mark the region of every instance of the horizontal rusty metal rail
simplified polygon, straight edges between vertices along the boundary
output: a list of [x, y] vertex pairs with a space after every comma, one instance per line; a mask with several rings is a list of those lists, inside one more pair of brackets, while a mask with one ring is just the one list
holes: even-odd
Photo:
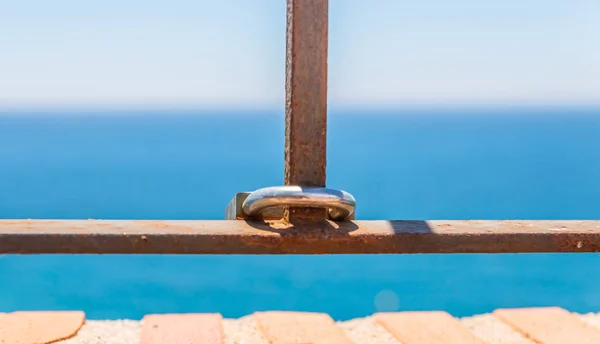
[[489, 253], [544, 252], [600, 252], [600, 221], [352, 221], [343, 223], [331, 222], [295, 226], [281, 222], [221, 221], [147, 221], [125, 220], [0, 220], [0, 254], [84, 253], [93, 254], [345, 254], [368, 253], [372, 254], [389, 253]]

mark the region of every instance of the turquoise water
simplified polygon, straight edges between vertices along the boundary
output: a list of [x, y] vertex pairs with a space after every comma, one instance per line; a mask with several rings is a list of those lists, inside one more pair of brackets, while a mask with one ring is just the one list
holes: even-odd
[[[486, 312], [498, 307], [557, 305], [578, 312], [600, 311], [600, 254], [532, 254], [524, 255], [256, 256], [0, 256], [0, 312], [21, 309], [84, 309], [90, 318], [138, 318], [150, 312], [220, 312], [231, 318], [266, 309], [324, 311], [341, 320], [364, 315], [380, 310], [444, 309], [458, 316]], [[331, 111], [328, 135], [328, 186], [352, 192], [358, 200], [357, 218], [367, 219], [600, 219], [600, 109], [473, 109]], [[0, 218], [221, 219], [227, 203], [236, 192], [283, 183], [283, 112], [236, 111], [140, 112], [72, 112], [0, 113]]]

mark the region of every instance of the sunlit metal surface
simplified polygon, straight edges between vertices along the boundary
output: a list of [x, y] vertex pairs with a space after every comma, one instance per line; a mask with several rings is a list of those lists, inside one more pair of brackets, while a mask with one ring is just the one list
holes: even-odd
[[335, 221], [343, 221], [352, 216], [355, 210], [356, 202], [353, 196], [346, 191], [314, 187], [286, 186], [279, 186], [275, 187], [269, 187], [257, 190], [249, 194], [242, 206], [243, 212], [250, 217], [257, 216], [264, 210], [269, 208], [282, 206], [291, 207], [324, 208], [328, 209], [330, 218]]
[[34, 254], [41, 253], [170, 254], [338, 254], [441, 253], [506, 253], [529, 252], [600, 252], [600, 221], [478, 221], [355, 221], [335, 222], [329, 221], [305, 224], [290, 224], [285, 221], [243, 220], [220, 221], [110, 220], [0, 220], [0, 253]]

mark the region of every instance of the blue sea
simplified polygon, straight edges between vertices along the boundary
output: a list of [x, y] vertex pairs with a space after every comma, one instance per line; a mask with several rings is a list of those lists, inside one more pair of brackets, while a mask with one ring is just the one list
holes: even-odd
[[[337, 319], [351, 319], [378, 311], [443, 309], [457, 316], [484, 313], [500, 307], [559, 306], [578, 312], [600, 311], [600, 254], [431, 255], [252, 256], [0, 255], [0, 312], [39, 309], [82, 309], [90, 319], [139, 318], [148, 313], [177, 312], [219, 312], [228, 317], [239, 317], [258, 310], [292, 310], [327, 312]], [[328, 186], [351, 191], [358, 201], [357, 219], [600, 219], [600, 108], [479, 108], [355, 110], [331, 109], [328, 126]], [[284, 111], [235, 110], [163, 111], [52, 111], [0, 111], [0, 218], [67, 219], [223, 219], [225, 206], [236, 192], [283, 184]]]

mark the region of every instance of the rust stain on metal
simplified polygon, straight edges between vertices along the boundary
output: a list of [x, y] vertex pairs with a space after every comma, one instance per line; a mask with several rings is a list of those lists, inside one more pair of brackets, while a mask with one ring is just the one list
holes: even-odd
[[147, 227], [151, 228], [155, 228], [172, 229], [191, 231], [192, 227], [179, 225], [162, 221], [150, 220], [137, 220], [135, 221]]
[[172, 225], [164, 223], [150, 222], [152, 223], [147, 223], [148, 228], [149, 227], [160, 228], [179, 229], [188, 231], [192, 230], [192, 228], [187, 226]]
[[[326, 138], [327, 116], [327, 72], [328, 38], [328, 0], [287, 0], [286, 63], [286, 128], [285, 151], [285, 185], [316, 186], [326, 186]], [[326, 217], [326, 209], [292, 208], [285, 212], [285, 218], [290, 221], [324, 221]]]
[[38, 220], [27, 219], [23, 220], [0, 220], [0, 226], [7, 225], [26, 225], [35, 223], [38, 224], [52, 224], [59, 223], [59, 221], [57, 220]]
[[358, 221], [339, 223], [327, 221], [308, 224], [295, 224], [279, 221], [134, 221], [69, 220], [59, 221], [29, 220], [24, 221], [0, 220], [0, 253], [132, 253], [199, 254], [301, 254], [390, 253], [493, 253], [516, 252], [600, 252], [600, 221]]

